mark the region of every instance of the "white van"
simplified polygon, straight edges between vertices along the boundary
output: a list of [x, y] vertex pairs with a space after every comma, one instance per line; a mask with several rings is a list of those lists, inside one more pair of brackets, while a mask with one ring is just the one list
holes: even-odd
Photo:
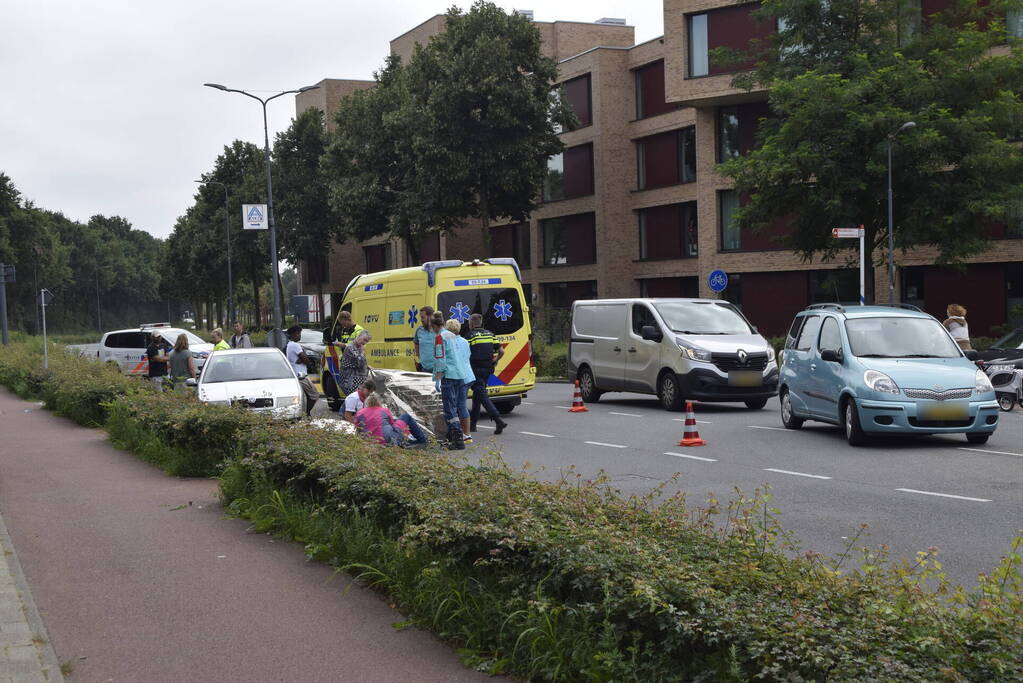
[[685, 399], [715, 402], [743, 402], [751, 409], [761, 409], [770, 397], [777, 395], [779, 371], [774, 350], [734, 305], [722, 300], [670, 298], [582, 300], [573, 303], [571, 336], [568, 354], [569, 372], [578, 379], [584, 401], [595, 402], [607, 391], [625, 391], [657, 395], [666, 410], [679, 410]]

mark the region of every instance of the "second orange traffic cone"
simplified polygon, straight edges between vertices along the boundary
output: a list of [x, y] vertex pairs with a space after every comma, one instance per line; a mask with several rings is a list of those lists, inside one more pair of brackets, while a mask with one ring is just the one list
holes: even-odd
[[579, 380], [575, 380], [575, 384], [574, 393], [572, 406], [569, 410], [569, 412], [588, 412], [588, 408], [585, 407], [581, 395]]
[[683, 437], [678, 444], [681, 446], [701, 446], [706, 445], [705, 440], [701, 438], [696, 427], [695, 413], [693, 408], [692, 401], [686, 401], [686, 414]]

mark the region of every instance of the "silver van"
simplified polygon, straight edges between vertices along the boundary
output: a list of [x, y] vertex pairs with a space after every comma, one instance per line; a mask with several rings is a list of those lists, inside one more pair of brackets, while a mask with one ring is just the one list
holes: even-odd
[[743, 402], [751, 409], [763, 408], [769, 398], [777, 394], [779, 371], [773, 348], [734, 305], [722, 300], [670, 298], [633, 298], [627, 299], [581, 300], [573, 304], [571, 334], [568, 353], [569, 372], [579, 380], [583, 401], [596, 402], [605, 391], [625, 391], [657, 395], [666, 410], [679, 410], [686, 399], [715, 402]]

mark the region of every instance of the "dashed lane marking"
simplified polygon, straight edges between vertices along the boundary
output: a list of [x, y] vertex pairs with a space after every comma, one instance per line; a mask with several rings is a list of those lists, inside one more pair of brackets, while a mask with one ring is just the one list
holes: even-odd
[[591, 445], [623, 449], [628, 447], [627, 445], [623, 445], [591, 441], [585, 441], [584, 443]]
[[569, 406], [553, 406], [560, 409], [569, 410], [572, 408]]
[[526, 431], [521, 431], [520, 434], [526, 435], [547, 438], [555, 438], [555, 435], [544, 434]]
[[958, 447], [958, 450], [962, 450], [966, 451], [990, 454], [1006, 455], [1018, 457], [1023, 457], [1023, 454], [990, 450], [981, 449], [964, 447]]
[[496, 429], [496, 427], [488, 425], [479, 424], [478, 423], [477, 428], [492, 430]]
[[963, 496], [958, 495], [903, 488], [897, 488], [896, 491], [926, 495], [942, 497], [968, 501], [977, 502], [992, 502], [992, 499], [987, 499]]
[[783, 474], [825, 480], [829, 480], [833, 477], [799, 472], [772, 468], [763, 468], [767, 471]]
[[524, 405], [535, 405], [535, 403], [526, 401], [521, 401], [521, 404]]
[[664, 455], [666, 455], [688, 459], [709, 462], [717, 462], [716, 459], [709, 458], [686, 454], [669, 452], [665, 452]]
[[632, 417], [644, 417], [640, 414], [617, 412], [612, 411], [607, 414], [614, 415]]
[[[701, 424], [712, 424], [714, 423], [710, 421], [700, 420], [696, 420], [696, 423]], [[687, 420], [680, 418], [673, 418], [673, 421], [681, 422], [683, 423]]]
[[758, 429], [778, 431], [790, 431], [784, 428], [765, 426], [752, 425], [748, 425], [749, 428]]

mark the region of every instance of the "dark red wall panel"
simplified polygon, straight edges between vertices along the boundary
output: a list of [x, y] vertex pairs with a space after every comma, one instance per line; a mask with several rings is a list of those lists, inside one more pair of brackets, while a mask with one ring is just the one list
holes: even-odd
[[[750, 42], [755, 39], [764, 39], [776, 32], [772, 21], [758, 22], [753, 19], [751, 12], [759, 7], [758, 3], [721, 8], [708, 12], [708, 50], [723, 47], [730, 48], [735, 51], [746, 52], [750, 50]], [[752, 63], [726, 66], [715, 64], [711, 57], [709, 68], [710, 75], [735, 71], [750, 67]]]
[[1006, 323], [1006, 293], [1005, 264], [970, 264], [965, 271], [938, 267], [927, 267], [924, 272], [925, 311], [944, 321], [948, 304], [956, 303], [968, 308], [967, 320], [972, 336], [989, 336], [991, 326]]
[[775, 272], [743, 273], [741, 279], [741, 290], [742, 309], [747, 318], [766, 336], [782, 336], [790, 325], [795, 314], [805, 308], [808, 303], [808, 281], [806, 272], [793, 271], [791, 272]]

